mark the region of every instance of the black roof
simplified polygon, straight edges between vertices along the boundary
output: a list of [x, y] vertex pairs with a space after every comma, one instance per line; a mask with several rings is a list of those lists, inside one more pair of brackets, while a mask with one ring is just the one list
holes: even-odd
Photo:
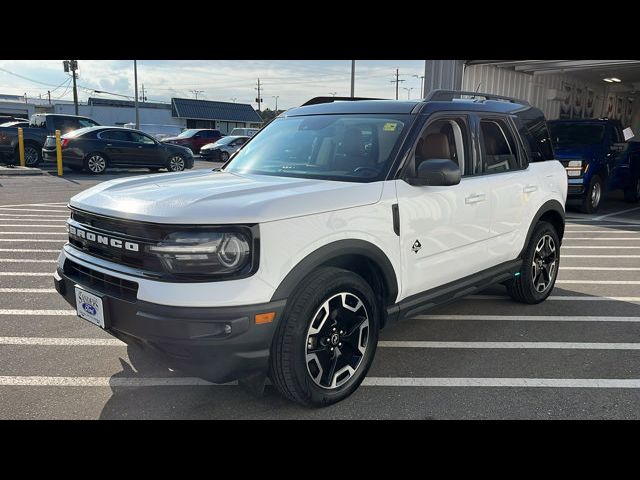
[[[106, 106], [129, 107], [135, 107], [135, 100], [119, 100], [103, 98], [90, 97], [88, 100], [88, 105], [99, 106]], [[167, 103], [151, 102], [139, 102], [138, 105], [139, 108], [148, 108], [167, 109], [171, 109], [171, 105]]]
[[172, 98], [172, 116], [180, 118], [242, 122], [258, 123], [262, 123], [262, 119], [250, 104], [189, 99], [181, 98]]

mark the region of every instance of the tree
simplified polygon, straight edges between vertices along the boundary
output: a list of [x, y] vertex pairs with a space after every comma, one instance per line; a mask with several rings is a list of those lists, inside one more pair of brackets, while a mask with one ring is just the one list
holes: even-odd
[[261, 117], [264, 123], [268, 122], [272, 120], [279, 114], [284, 110], [280, 110], [276, 111], [267, 108], [261, 111], [256, 111]]

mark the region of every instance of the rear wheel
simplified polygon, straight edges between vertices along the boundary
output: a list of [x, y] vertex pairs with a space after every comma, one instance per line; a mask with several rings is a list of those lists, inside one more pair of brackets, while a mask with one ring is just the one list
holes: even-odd
[[515, 278], [506, 284], [509, 295], [515, 300], [522, 303], [535, 304], [544, 301], [550, 294], [553, 289], [557, 276], [560, 259], [560, 242], [555, 228], [549, 222], [540, 222], [535, 228], [523, 257], [523, 262], [521, 270]]
[[105, 172], [107, 167], [107, 160], [103, 154], [96, 152], [88, 154], [84, 161], [84, 169], [92, 174], [101, 174]]
[[640, 199], [640, 177], [638, 177], [635, 183], [635, 187], [630, 187], [624, 190], [624, 195], [625, 201], [632, 203], [637, 203]]
[[[24, 154], [25, 166], [30, 167], [35, 167], [39, 165], [42, 159], [42, 155], [41, 150], [32, 144], [25, 144], [24, 149]], [[19, 163], [19, 151], [16, 152], [16, 157]]]
[[601, 177], [596, 174], [590, 181], [587, 189], [585, 198], [582, 202], [581, 211], [588, 214], [595, 213], [598, 209], [600, 205], [602, 199], [603, 193], [603, 185]]
[[329, 405], [344, 399], [354, 392], [365, 377], [374, 357], [378, 339], [380, 309], [373, 291], [364, 279], [353, 272], [333, 267], [323, 267], [307, 277], [291, 299], [275, 333], [271, 354], [270, 377], [280, 393], [289, 399], [305, 405], [322, 406]]

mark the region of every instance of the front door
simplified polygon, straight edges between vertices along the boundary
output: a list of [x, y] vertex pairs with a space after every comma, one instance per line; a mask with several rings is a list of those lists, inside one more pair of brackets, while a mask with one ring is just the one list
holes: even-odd
[[165, 160], [164, 156], [161, 153], [161, 147], [154, 139], [147, 135], [139, 132], [130, 131], [131, 141], [131, 164], [135, 166], [164, 166]]
[[432, 159], [451, 159], [461, 167], [462, 177], [460, 184], [446, 187], [412, 186], [402, 179], [396, 180], [396, 185], [399, 208], [403, 298], [443, 285], [492, 266], [487, 257], [487, 240], [490, 235], [491, 213], [491, 193], [477, 170], [478, 149], [472, 144], [470, 118], [465, 115], [440, 115], [428, 121], [410, 155], [407, 175], [414, 175], [418, 163]]

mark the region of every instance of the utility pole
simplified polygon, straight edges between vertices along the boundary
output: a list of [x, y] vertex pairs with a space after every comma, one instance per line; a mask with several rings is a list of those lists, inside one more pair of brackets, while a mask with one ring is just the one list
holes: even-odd
[[260, 80], [258, 77], [257, 84], [257, 89], [256, 87], [257, 93], [256, 102], [258, 105], [258, 110], [260, 113], [261, 109], [261, 104], [263, 100], [261, 96], [261, 89]]
[[137, 60], [134, 60], [134, 87], [135, 93], [134, 91], [135, 99], [134, 97], [135, 111], [135, 128], [138, 129], [140, 124], [139, 121], [139, 116], [138, 93], [137, 70]]
[[141, 94], [140, 99], [142, 102], [146, 102], [147, 100], [147, 98], [145, 94], [145, 89], [144, 84], [143, 82], [141, 86], [142, 96]]
[[230, 99], [235, 103], [236, 103], [237, 97], [231, 97]]
[[420, 94], [420, 98], [422, 98], [424, 97], [423, 84], [425, 76], [423, 75], [412, 75], [413, 77], [418, 78], [421, 80]]
[[337, 93], [338, 92], [329, 92], [330, 95], [332, 95], [332, 97], [335, 97]]
[[64, 60], [63, 62], [64, 72], [71, 72], [73, 80], [73, 94], [75, 110], [75, 115], [79, 115], [78, 106], [77, 87], [76, 83], [78, 64], [77, 60]]
[[410, 97], [410, 94], [411, 90], [415, 89], [415, 87], [403, 87], [403, 89], [407, 91], [407, 96], [408, 94], [407, 98], [409, 101]]
[[277, 108], [277, 106], [279, 95], [276, 95], [271, 97], [275, 98], [275, 110], [274, 110], [277, 117], [278, 106]]
[[190, 90], [190, 92], [194, 94], [196, 100], [198, 99], [198, 95], [205, 92], [202, 90]]
[[350, 94], [351, 98], [354, 98], [355, 92], [355, 60], [351, 60], [351, 87]]
[[400, 80], [399, 77], [399, 70], [397, 67], [396, 72], [396, 79], [389, 82], [391, 83], [395, 83], [396, 85], [395, 90], [396, 92], [395, 97], [397, 101], [398, 99], [399, 83], [402, 82], [406, 81], [404, 80]]
[[48, 103], [51, 104], [51, 94], [50, 90], [47, 91], [48, 99]]

